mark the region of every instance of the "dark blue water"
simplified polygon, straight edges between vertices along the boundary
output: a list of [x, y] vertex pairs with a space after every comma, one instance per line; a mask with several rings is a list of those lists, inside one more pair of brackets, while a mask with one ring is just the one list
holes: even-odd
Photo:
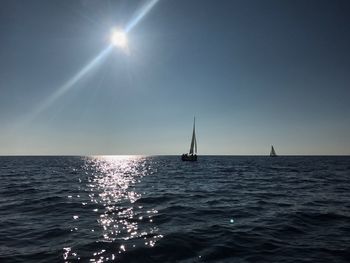
[[350, 157], [226, 157], [204, 156], [197, 163], [181, 162], [179, 157], [0, 157], [0, 262], [226, 262], [350, 262]]

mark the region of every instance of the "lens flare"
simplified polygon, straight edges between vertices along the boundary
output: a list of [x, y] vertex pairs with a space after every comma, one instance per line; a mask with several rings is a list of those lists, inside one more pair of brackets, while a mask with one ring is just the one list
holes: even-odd
[[93, 59], [87, 64], [70, 79], [60, 87], [50, 96], [31, 113], [27, 120], [31, 121], [38, 115], [49, 107], [59, 98], [71, 89], [78, 82], [94, 68], [104, 60], [112, 49], [113, 46], [116, 46], [122, 49], [128, 53], [128, 46], [127, 33], [131, 31], [146, 15], [157, 4], [159, 0], [149, 0], [146, 4], [141, 7], [134, 15], [133, 17], [126, 26], [124, 30], [113, 30], [110, 39], [111, 44], [103, 50]]
[[95, 67], [101, 64], [102, 62], [112, 50], [112, 46], [110, 45], [104, 49], [78, 72], [70, 79], [64, 84], [60, 87], [50, 96], [32, 112], [30, 116], [28, 117], [28, 121], [30, 121], [53, 104], [56, 100], [62, 96], [68, 91]]
[[124, 32], [128, 32], [138, 24], [152, 8], [156, 5], [159, 0], [150, 0], [140, 9], [136, 12], [134, 16], [130, 21], [126, 27]]

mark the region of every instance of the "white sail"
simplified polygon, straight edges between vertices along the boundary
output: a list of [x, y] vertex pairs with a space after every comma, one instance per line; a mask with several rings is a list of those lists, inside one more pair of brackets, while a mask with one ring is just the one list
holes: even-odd
[[192, 138], [191, 142], [190, 149], [189, 153], [192, 154], [194, 153], [194, 147], [195, 149], [195, 153], [197, 153], [197, 145], [195, 131], [195, 118], [194, 120], [193, 131]]
[[182, 154], [182, 158], [181, 156], [182, 161], [197, 161], [197, 144], [195, 130], [195, 119], [194, 117], [193, 128], [192, 137], [191, 142], [190, 149], [188, 154]]
[[276, 153], [273, 146], [271, 146], [271, 149], [270, 156], [276, 156]]

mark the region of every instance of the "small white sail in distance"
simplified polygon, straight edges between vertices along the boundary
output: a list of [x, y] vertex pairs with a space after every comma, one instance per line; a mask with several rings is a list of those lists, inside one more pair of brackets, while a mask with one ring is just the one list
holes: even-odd
[[273, 146], [271, 145], [270, 157], [271, 156], [277, 156], [277, 155]]

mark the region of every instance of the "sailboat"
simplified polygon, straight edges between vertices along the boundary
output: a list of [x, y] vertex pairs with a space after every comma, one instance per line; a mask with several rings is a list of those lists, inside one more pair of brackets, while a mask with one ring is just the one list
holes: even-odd
[[277, 155], [273, 146], [271, 146], [270, 157], [276, 157]]
[[183, 154], [182, 155], [182, 161], [197, 161], [197, 145], [195, 131], [195, 119], [194, 117], [193, 130], [191, 142], [190, 149], [189, 153]]

